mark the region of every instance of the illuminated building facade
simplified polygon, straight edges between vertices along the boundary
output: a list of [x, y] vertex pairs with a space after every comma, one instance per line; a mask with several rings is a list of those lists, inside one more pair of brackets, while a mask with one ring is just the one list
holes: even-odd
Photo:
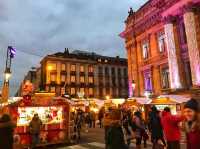
[[70, 97], [78, 97], [78, 94], [83, 94], [84, 92], [84, 97], [91, 98], [93, 97], [102, 99], [106, 97], [106, 96], [110, 96], [111, 98], [128, 97], [128, 76], [127, 63], [127, 59], [116, 57], [112, 57], [102, 56], [95, 53], [86, 52], [82, 51], [74, 51], [70, 53], [66, 48], [64, 52], [60, 52], [50, 55], [48, 55], [42, 59], [41, 63], [40, 74], [41, 74], [40, 81], [40, 88], [49, 92], [54, 92], [58, 95], [67, 94], [72, 96]]
[[[125, 30], [119, 35], [125, 39], [125, 43], [127, 51], [128, 59], [129, 92], [129, 96], [133, 96], [133, 91], [134, 91], [134, 96], [143, 96], [145, 92], [151, 92], [155, 95], [165, 94], [175, 92], [184, 91], [188, 92], [198, 90], [200, 86], [200, 0], [149, 0], [139, 9], [135, 12], [130, 8], [129, 14], [125, 22]], [[133, 80], [134, 80], [136, 86], [134, 90], [131, 85]]]

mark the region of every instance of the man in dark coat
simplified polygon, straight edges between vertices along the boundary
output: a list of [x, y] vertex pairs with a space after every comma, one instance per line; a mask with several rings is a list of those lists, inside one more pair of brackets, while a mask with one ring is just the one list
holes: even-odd
[[149, 129], [151, 133], [151, 138], [154, 146], [158, 141], [159, 140], [161, 140], [164, 145], [166, 145], [163, 135], [163, 130], [161, 122], [161, 119], [159, 115], [159, 112], [155, 106], [154, 105], [151, 109], [151, 111], [149, 115]]
[[0, 119], [0, 149], [13, 149], [13, 135], [14, 129], [16, 125], [12, 122], [10, 116], [7, 114], [3, 114], [3, 115]]

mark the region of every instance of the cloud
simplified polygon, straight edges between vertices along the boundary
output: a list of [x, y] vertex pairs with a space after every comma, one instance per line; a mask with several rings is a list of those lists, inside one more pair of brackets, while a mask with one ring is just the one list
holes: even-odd
[[[118, 35], [124, 28], [124, 21], [127, 16], [128, 9], [132, 6], [135, 10], [146, 1], [138, 0], [4, 0], [0, 2], [0, 7], [1, 11], [0, 16], [0, 26], [1, 30], [0, 35], [0, 72], [2, 73], [4, 69], [5, 59], [5, 52], [8, 45], [13, 45], [19, 50], [25, 51], [29, 53], [33, 53], [36, 55], [44, 55], [58, 51], [62, 51], [66, 47], [74, 49], [80, 49], [97, 52], [97, 53], [105, 55], [114, 56], [119, 55], [123, 57], [126, 57], [124, 46], [124, 42]], [[30, 68], [32, 66], [39, 64], [41, 57], [26, 54], [22, 52], [18, 51], [13, 63], [12, 73], [13, 73], [12, 81], [18, 84], [23, 78], [25, 74]]]

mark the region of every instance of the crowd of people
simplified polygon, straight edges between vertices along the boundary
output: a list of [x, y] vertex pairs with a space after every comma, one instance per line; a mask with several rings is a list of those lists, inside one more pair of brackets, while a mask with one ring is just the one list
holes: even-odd
[[[165, 107], [163, 111], [159, 111], [156, 106], [152, 106], [151, 110], [148, 114], [147, 118], [144, 121], [141, 111], [136, 111], [132, 112], [131, 110], [116, 108], [110, 108], [105, 111], [105, 107], [99, 110], [98, 114], [92, 111], [88, 112], [84, 112], [79, 109], [74, 113], [72, 113], [72, 119], [74, 122], [74, 134], [73, 138], [77, 140], [81, 140], [81, 132], [83, 127], [86, 132], [88, 132], [88, 128], [93, 128], [97, 127], [96, 124], [98, 124], [100, 128], [105, 128], [105, 139], [106, 149], [131, 149], [132, 147], [131, 143], [135, 143], [136, 149], [145, 148], [147, 147], [147, 140], [151, 141], [153, 149], [161, 149], [165, 148], [170, 149], [180, 149], [181, 147], [180, 143], [181, 139], [181, 133], [186, 133], [186, 139], [187, 149], [200, 149], [200, 113], [198, 101], [194, 99], [190, 99], [184, 106], [182, 115], [175, 115], [171, 114], [171, 110], [169, 107]], [[16, 125], [12, 122], [11, 117], [7, 114], [1, 114], [0, 119], [0, 149], [13, 149], [15, 141], [16, 143], [18, 139], [13, 137]], [[36, 113], [29, 124], [29, 130], [31, 138], [31, 143], [30, 148], [35, 148], [39, 141], [40, 132], [42, 127], [42, 122]], [[17, 149], [17, 146], [14, 147]]]
[[180, 143], [182, 134], [180, 133], [185, 132], [186, 136], [187, 149], [200, 149], [200, 123], [199, 106], [197, 100], [191, 99], [184, 105], [184, 109], [182, 115], [172, 115], [170, 107], [165, 107], [163, 111], [160, 111], [154, 106], [151, 107], [151, 112], [149, 112], [147, 120], [143, 120], [141, 111], [136, 111], [133, 113], [129, 110], [113, 109], [109, 109], [105, 114], [104, 122], [105, 132], [105, 137], [106, 149], [131, 149], [130, 143], [134, 141], [136, 145], [136, 149], [142, 148], [142, 143], [144, 144], [144, 148], [148, 147], [147, 146], [147, 140], [152, 141], [152, 149], [165, 149], [163, 148], [172, 149], [180, 149], [181, 147]]
[[[83, 126], [86, 133], [87, 131], [88, 133], [88, 128], [93, 128], [97, 127], [96, 124], [100, 125], [98, 126], [101, 128], [103, 128], [103, 124], [104, 112], [105, 114], [104, 108], [103, 108], [99, 110], [98, 114], [93, 111], [87, 112], [82, 111], [84, 110], [79, 109], [74, 112], [72, 112], [71, 120], [73, 120], [74, 124], [74, 134], [73, 139], [79, 141], [81, 138], [81, 133]], [[98, 120], [98, 123], [97, 122]]]

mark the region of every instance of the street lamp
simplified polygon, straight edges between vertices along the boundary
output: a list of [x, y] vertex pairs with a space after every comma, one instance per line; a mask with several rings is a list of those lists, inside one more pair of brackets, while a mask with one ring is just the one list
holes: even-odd
[[3, 102], [7, 102], [9, 97], [9, 80], [11, 76], [11, 69], [12, 59], [15, 57], [16, 53], [16, 49], [14, 47], [10, 46], [8, 46], [7, 51], [6, 61], [6, 65], [4, 75], [4, 82], [2, 90], [2, 97], [3, 101], [2, 99]]
[[132, 93], [133, 91], [132, 95], [134, 98], [134, 95], [136, 84], [134, 80], [132, 80]]
[[6, 69], [4, 73], [4, 78], [6, 83], [8, 83], [11, 76], [11, 72], [9, 68], [6, 68]]
[[106, 95], [106, 100], [109, 100], [110, 98], [110, 96], [108, 95]]

